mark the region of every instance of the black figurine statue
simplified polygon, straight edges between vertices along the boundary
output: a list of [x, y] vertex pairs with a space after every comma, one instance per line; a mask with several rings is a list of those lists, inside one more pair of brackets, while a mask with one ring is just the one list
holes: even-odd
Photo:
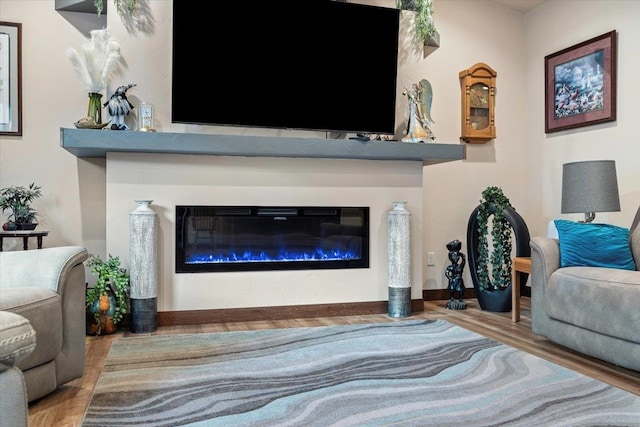
[[126, 96], [127, 90], [137, 85], [135, 84], [130, 84], [118, 87], [108, 101], [102, 105], [107, 108], [107, 110], [113, 121], [111, 125], [111, 130], [128, 130], [128, 127], [125, 123], [125, 116], [128, 115], [134, 106], [129, 102]]
[[[447, 309], [458, 310], [463, 310], [467, 308], [467, 304], [463, 301], [465, 288], [462, 275], [466, 261], [465, 255], [460, 252], [461, 246], [461, 242], [458, 240], [454, 240], [446, 244], [446, 246], [449, 251], [448, 256], [451, 263], [446, 269], [445, 274], [449, 281], [448, 288], [450, 294], [450, 298], [446, 306]], [[455, 299], [455, 295], [456, 291], [458, 295], [458, 300]]]

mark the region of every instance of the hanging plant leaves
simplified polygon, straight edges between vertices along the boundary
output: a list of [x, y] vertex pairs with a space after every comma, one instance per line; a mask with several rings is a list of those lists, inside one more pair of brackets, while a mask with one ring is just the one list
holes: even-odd
[[426, 43], [435, 36], [437, 31], [433, 17], [433, 4], [432, 0], [396, 0], [396, 7], [401, 10], [413, 11], [416, 13], [415, 20], [415, 36], [424, 43]]

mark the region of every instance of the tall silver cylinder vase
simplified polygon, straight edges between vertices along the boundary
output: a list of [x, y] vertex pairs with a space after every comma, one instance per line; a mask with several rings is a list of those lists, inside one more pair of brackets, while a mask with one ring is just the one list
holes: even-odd
[[393, 207], [389, 212], [387, 216], [388, 224], [388, 288], [389, 292], [388, 311], [389, 316], [394, 317], [407, 317], [411, 315], [411, 279], [410, 275], [411, 269], [410, 221], [410, 213], [406, 208], [406, 202], [393, 202]]
[[153, 200], [136, 200], [136, 209], [130, 213], [130, 283], [131, 317], [130, 331], [134, 333], [154, 332], [157, 328], [157, 291], [158, 263], [157, 234], [158, 222], [157, 215], [150, 206]]

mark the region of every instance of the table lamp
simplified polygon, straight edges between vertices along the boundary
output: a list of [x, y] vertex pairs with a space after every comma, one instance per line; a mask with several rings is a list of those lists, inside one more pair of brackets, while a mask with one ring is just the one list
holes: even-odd
[[595, 161], [587, 161], [567, 163], [563, 165], [561, 213], [584, 213], [585, 219], [580, 222], [588, 223], [594, 221], [596, 212], [609, 212], [620, 211], [620, 205], [615, 160], [597, 160]]

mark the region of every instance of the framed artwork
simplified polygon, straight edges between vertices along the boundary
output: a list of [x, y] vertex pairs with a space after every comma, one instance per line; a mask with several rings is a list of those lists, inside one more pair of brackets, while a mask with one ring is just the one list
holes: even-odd
[[552, 54], [545, 56], [545, 133], [549, 133], [607, 122], [616, 120], [616, 31], [614, 30]]
[[0, 22], [0, 135], [5, 135], [22, 136], [21, 118], [22, 120], [21, 107], [22, 90], [21, 81], [21, 23]]

